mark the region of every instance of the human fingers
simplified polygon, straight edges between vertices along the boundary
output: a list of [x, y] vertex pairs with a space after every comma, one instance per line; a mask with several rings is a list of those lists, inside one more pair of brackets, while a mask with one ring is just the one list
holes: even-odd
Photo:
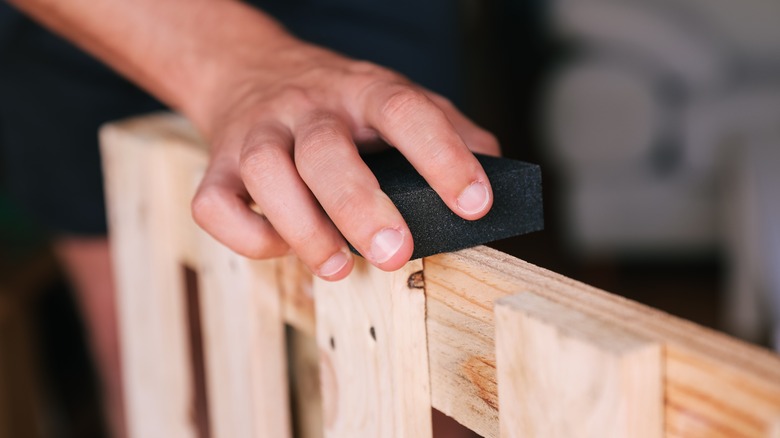
[[327, 280], [337, 280], [345, 277], [351, 270], [354, 262], [352, 256], [344, 239], [320, 206], [314, 196], [299, 175], [292, 158], [292, 147], [293, 139], [289, 130], [280, 125], [270, 123], [256, 126], [247, 138], [240, 159], [240, 171], [241, 177], [250, 195], [257, 203], [276, 230], [298, 256], [316, 275]]
[[191, 203], [192, 214], [195, 222], [216, 239], [241, 255], [256, 259], [270, 258], [286, 254], [290, 248], [264, 216], [252, 210], [249, 206], [250, 198], [234, 166], [226, 160], [214, 159], [211, 163]]
[[465, 219], [476, 220], [485, 215], [492, 205], [492, 191], [486, 174], [473, 154], [468, 148], [443, 110], [436, 105], [424, 92], [408, 85], [378, 82], [364, 93], [364, 111], [367, 122], [391, 144], [400, 150], [415, 168], [426, 180], [451, 210]]
[[426, 95], [443, 111], [450, 122], [456, 130], [467, 146], [472, 152], [495, 156], [501, 156], [501, 151], [500, 146], [495, 136], [488, 131], [480, 127], [458, 110], [452, 102], [442, 96], [426, 90]]
[[334, 223], [354, 246], [375, 265], [385, 270], [396, 270], [408, 261], [413, 251], [413, 244], [411, 234], [403, 218], [386, 194], [381, 189], [376, 179], [360, 157], [348, 126], [338, 117], [329, 113], [315, 111], [304, 116], [297, 122], [294, 134], [296, 139], [295, 162], [300, 175]]

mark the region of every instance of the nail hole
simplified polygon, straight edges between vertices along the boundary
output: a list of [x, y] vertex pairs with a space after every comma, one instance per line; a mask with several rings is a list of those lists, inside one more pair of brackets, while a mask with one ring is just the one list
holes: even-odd
[[409, 277], [407, 281], [407, 285], [409, 289], [424, 289], [425, 285], [424, 278], [424, 271], [421, 270], [413, 273]]
[[335, 350], [335, 341], [334, 337], [331, 336], [329, 342], [332, 350]]
[[376, 336], [375, 329], [372, 325], [369, 330], [369, 332], [373, 340], [376, 341]]

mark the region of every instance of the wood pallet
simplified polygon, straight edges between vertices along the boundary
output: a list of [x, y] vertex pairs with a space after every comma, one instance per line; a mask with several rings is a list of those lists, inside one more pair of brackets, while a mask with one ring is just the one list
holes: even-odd
[[[186, 122], [172, 115], [154, 115], [107, 125], [101, 132], [111, 232], [118, 278], [122, 343], [130, 436], [139, 438], [218, 437], [287, 437], [295, 430], [300, 436], [355, 437], [430, 437], [432, 406], [485, 437], [751, 437], [780, 436], [780, 356], [483, 247], [412, 261], [399, 271], [388, 274], [359, 261], [348, 279], [333, 284], [313, 278], [293, 257], [254, 262], [236, 255], [199, 230], [191, 219], [189, 202], [207, 163], [207, 149]], [[304, 349], [307, 337], [316, 337], [317, 351]], [[287, 374], [294, 373], [293, 399], [291, 404]], [[285, 325], [292, 326], [293, 342], [286, 342]], [[319, 368], [320, 386], [311, 376]]]

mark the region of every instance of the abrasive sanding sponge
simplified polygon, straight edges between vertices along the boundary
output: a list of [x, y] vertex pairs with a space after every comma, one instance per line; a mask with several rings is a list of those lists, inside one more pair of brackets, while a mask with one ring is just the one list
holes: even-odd
[[492, 187], [494, 198], [493, 206], [486, 216], [476, 221], [470, 221], [460, 218], [447, 207], [438, 195], [403, 156], [395, 149], [389, 149], [382, 152], [363, 155], [363, 159], [375, 175], [382, 189], [393, 202], [409, 226], [414, 242], [413, 259], [457, 250], [543, 229], [543, 216], [541, 175], [540, 166], [519, 161], [476, 154], [477, 158], [486, 172]]

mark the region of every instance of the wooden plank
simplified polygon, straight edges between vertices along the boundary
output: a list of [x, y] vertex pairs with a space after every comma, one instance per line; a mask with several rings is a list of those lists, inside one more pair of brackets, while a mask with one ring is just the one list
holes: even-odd
[[364, 260], [359, 258], [352, 273], [347, 279], [334, 283], [315, 279], [314, 286], [317, 323], [317, 340], [320, 351], [320, 367], [326, 437], [431, 437], [431, 412], [425, 325], [425, 296], [421, 281], [422, 260], [412, 261], [396, 272], [388, 273], [373, 267]]
[[642, 338], [625, 331], [623, 327], [609, 324], [536, 295], [526, 293], [503, 298], [497, 302], [495, 310], [496, 326], [496, 351], [500, 413], [500, 431], [502, 437], [588, 437], [599, 438], [616, 437], [657, 438], [663, 436], [663, 396], [662, 349], [659, 343]]
[[319, 351], [315, 338], [299, 330], [292, 329], [288, 330], [288, 339], [290, 363], [293, 376], [291, 380], [293, 404], [294, 431], [297, 438], [320, 438], [324, 437], [323, 420], [323, 410], [319, 374]]
[[252, 261], [236, 254], [203, 232], [200, 239], [201, 261], [199, 268], [201, 283], [201, 311], [204, 324], [204, 348], [206, 359], [207, 388], [212, 434], [215, 438], [291, 437], [284, 322], [282, 318], [281, 293], [277, 285], [277, 261]]
[[177, 173], [171, 169], [171, 157], [164, 137], [149, 138], [132, 133], [133, 123], [120, 126], [109, 125], [101, 131], [102, 153], [108, 203], [108, 214], [117, 284], [117, 300], [123, 363], [123, 374], [129, 437], [195, 438], [198, 434], [193, 417], [193, 395], [183, 279], [175, 247], [170, 239], [176, 235], [176, 219], [179, 214], [170, 200], [180, 198], [173, 188]]
[[665, 346], [665, 425], [667, 435], [696, 437], [715, 436], [770, 436], [780, 423], [780, 357], [766, 350], [753, 346], [645, 306], [602, 291], [524, 262], [489, 248], [479, 247], [424, 259], [428, 310], [428, 339], [430, 351], [432, 405], [484, 436], [498, 437], [495, 377], [495, 357], [491, 351], [493, 332], [492, 302], [501, 297], [527, 291], [606, 322], [624, 327], [635, 335], [661, 343]]

